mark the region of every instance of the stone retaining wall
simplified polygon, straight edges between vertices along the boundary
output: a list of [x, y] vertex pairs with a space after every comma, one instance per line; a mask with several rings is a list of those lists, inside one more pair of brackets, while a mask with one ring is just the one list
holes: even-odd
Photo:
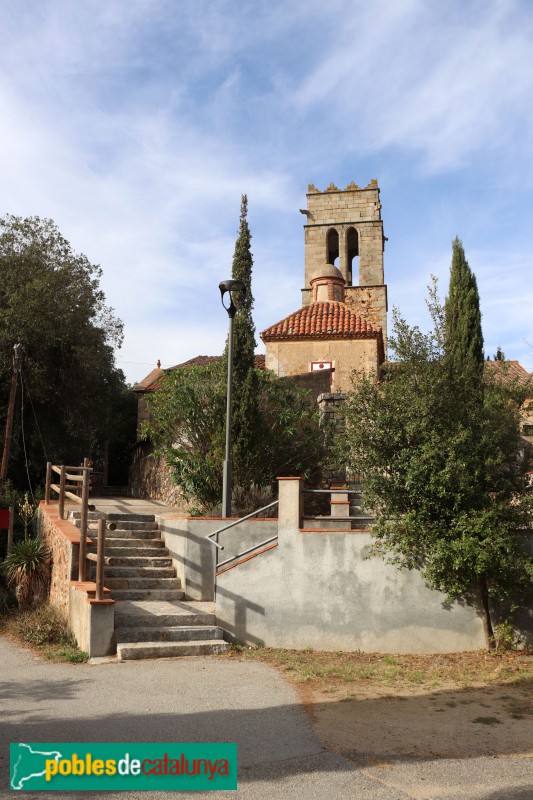
[[68, 615], [69, 595], [69, 585], [71, 580], [77, 580], [78, 574], [80, 533], [78, 528], [69, 521], [59, 519], [58, 505], [47, 505], [41, 501], [38, 513], [38, 534], [48, 545], [52, 554], [52, 568], [50, 590], [50, 602], [61, 609], [64, 613]]
[[163, 501], [167, 505], [174, 507], [178, 511], [184, 511], [183, 500], [181, 496], [179, 487], [173, 482], [170, 470], [164, 457], [154, 455], [152, 445], [147, 442], [139, 442], [136, 447], [132, 464], [129, 473], [129, 495], [137, 498]]

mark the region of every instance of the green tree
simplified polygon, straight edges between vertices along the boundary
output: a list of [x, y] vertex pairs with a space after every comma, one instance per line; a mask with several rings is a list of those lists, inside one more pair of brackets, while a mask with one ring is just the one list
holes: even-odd
[[527, 487], [526, 463], [520, 438], [517, 389], [483, 377], [483, 402], [471, 384], [472, 372], [456, 369], [457, 349], [447, 346], [448, 321], [433, 292], [429, 303], [435, 325], [428, 335], [411, 326], [394, 310], [394, 333], [389, 342], [397, 362], [378, 383], [363, 378], [355, 382], [346, 405], [347, 437], [350, 467], [361, 474], [368, 503], [377, 511], [374, 549], [399, 566], [419, 570], [430, 587], [446, 592], [450, 598], [466, 599], [474, 603], [482, 615], [488, 646], [493, 640], [490, 601], [529, 595], [533, 573], [533, 561], [524, 551], [521, 530], [528, 525], [532, 497]]
[[[226, 374], [222, 360], [203, 367], [197, 366], [176, 370], [165, 377], [160, 388], [147, 399], [151, 419], [143, 431], [154, 443], [158, 452], [164, 455], [186, 500], [206, 511], [219, 503], [222, 491], [222, 470], [225, 440], [224, 417], [226, 394]], [[278, 379], [269, 373], [254, 369], [257, 386], [257, 427], [245, 462], [234, 458], [234, 488], [273, 486], [276, 477], [282, 474], [311, 476], [315, 473], [324, 456], [322, 439], [319, 428], [317, 407], [312, 395], [286, 379]]]
[[[232, 278], [243, 282], [246, 288], [245, 293], [240, 297], [239, 308], [234, 321], [233, 399], [232, 416], [232, 446], [234, 465], [234, 481], [236, 476], [235, 469], [241, 476], [240, 486], [244, 491], [250, 486], [252, 479], [245, 476], [253, 474], [254, 442], [260, 422], [258, 377], [255, 367], [255, 327], [252, 314], [254, 301], [252, 287], [253, 256], [251, 250], [251, 234], [247, 220], [248, 208], [247, 194], [242, 194], [241, 201], [239, 231], [235, 246], [232, 267]], [[227, 364], [227, 347], [223, 358]]]
[[24, 346], [23, 369], [19, 383], [9, 471], [15, 486], [27, 488], [27, 482], [21, 428], [24, 423], [25, 441], [32, 482], [42, 482], [46, 457], [55, 462], [78, 463], [85, 456], [98, 457], [105, 437], [110, 405], [116, 394], [124, 389], [124, 375], [115, 367], [114, 350], [122, 341], [122, 324], [106, 304], [100, 285], [101, 269], [90, 263], [84, 255], [76, 254], [51, 220], [32, 217], [24, 219], [12, 215], [0, 219], [0, 368], [0, 436], [3, 436], [12, 364], [13, 345], [20, 341]]
[[461, 240], [457, 236], [452, 244], [452, 260], [450, 274], [449, 292], [445, 305], [445, 326], [446, 348], [450, 367], [457, 371], [472, 370], [472, 380], [480, 384], [484, 364], [483, 341], [479, 296], [476, 279], [467, 262]]
[[254, 300], [252, 290], [252, 280], [253, 258], [251, 250], [251, 234], [247, 220], [248, 208], [247, 194], [242, 194], [241, 202], [239, 232], [235, 244], [232, 266], [232, 278], [243, 282], [246, 288], [246, 292], [239, 302], [239, 310], [235, 318], [234, 337], [234, 377], [236, 386], [244, 386], [249, 370], [254, 368], [256, 343], [255, 336], [255, 327], [252, 316]]

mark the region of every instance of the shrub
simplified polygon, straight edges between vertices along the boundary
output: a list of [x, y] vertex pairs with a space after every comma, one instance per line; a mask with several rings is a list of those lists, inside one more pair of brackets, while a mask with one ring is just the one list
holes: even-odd
[[26, 642], [37, 645], [59, 645], [67, 647], [76, 647], [75, 638], [68, 628], [63, 614], [53, 606], [47, 603], [39, 607], [16, 615], [9, 626], [13, 633]]
[[35, 595], [44, 591], [48, 584], [50, 568], [50, 553], [46, 544], [41, 540], [26, 538], [14, 543], [11, 551], [2, 564], [2, 570], [6, 577], [7, 586], [14, 589], [18, 605], [21, 610], [26, 610], [30, 608], [34, 600]]

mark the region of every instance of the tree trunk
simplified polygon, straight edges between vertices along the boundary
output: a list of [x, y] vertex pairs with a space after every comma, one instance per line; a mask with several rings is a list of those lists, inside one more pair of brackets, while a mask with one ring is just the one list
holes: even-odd
[[482, 615], [484, 631], [487, 649], [491, 650], [496, 646], [492, 624], [490, 611], [488, 585], [486, 579], [482, 577], [480, 588], [481, 603], [483, 615]]

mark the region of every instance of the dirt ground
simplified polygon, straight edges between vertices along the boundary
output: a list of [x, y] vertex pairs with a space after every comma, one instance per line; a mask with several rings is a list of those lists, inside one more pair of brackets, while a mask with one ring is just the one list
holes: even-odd
[[358, 654], [301, 653], [289, 659], [286, 651], [264, 651], [258, 659], [275, 665], [294, 686], [318, 736], [328, 750], [342, 754], [363, 764], [386, 764], [389, 757], [408, 756], [438, 758], [466, 758], [484, 756], [523, 758], [533, 757], [533, 656], [509, 656], [499, 659], [481, 653], [457, 654], [447, 657], [386, 657]]
[[402, 756], [409, 755], [422, 757], [463, 758], [483, 756], [533, 757], [533, 687], [525, 685], [505, 685], [480, 688], [460, 689], [456, 687], [443, 688], [429, 693], [419, 690], [392, 695], [385, 692], [358, 690], [338, 700], [332, 692], [314, 691], [308, 687], [301, 687], [300, 695], [317, 734], [328, 750], [372, 761], [385, 759], [389, 756]]

